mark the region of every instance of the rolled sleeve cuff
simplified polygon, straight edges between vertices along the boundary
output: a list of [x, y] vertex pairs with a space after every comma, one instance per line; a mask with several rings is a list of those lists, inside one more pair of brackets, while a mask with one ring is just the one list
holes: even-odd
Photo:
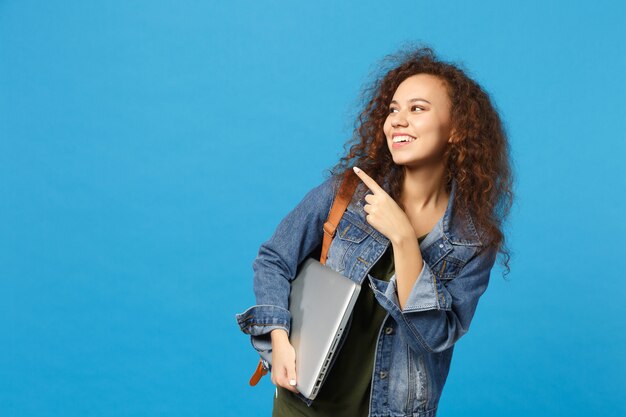
[[450, 310], [452, 302], [450, 295], [441, 282], [436, 277], [427, 263], [423, 260], [423, 267], [411, 291], [403, 309], [400, 308], [399, 300], [397, 294], [397, 280], [395, 272], [388, 282], [376, 279], [368, 274], [372, 285], [400, 310], [404, 313], [408, 313], [429, 310]]
[[248, 309], [242, 313], [236, 315], [237, 322], [243, 332], [252, 336], [258, 336], [266, 334], [277, 328], [281, 328], [290, 333], [291, 314], [288, 310], [278, 306], [268, 305], [256, 305]]

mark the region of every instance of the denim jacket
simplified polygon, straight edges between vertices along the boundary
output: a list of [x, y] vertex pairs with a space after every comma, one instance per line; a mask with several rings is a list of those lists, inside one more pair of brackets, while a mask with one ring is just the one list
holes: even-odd
[[[388, 282], [368, 274], [370, 269], [384, 253], [391, 241], [366, 222], [363, 197], [369, 190], [360, 182], [353, 198], [340, 221], [328, 252], [327, 265], [357, 283], [371, 286], [377, 300], [387, 313], [378, 334], [371, 388], [369, 416], [373, 417], [394, 416], [430, 417], [436, 415], [438, 403], [449, 371], [454, 345], [468, 330], [479, 299], [486, 289], [497, 252], [496, 248], [487, 251], [479, 232], [475, 227], [469, 211], [454, 204], [456, 183], [453, 179], [449, 201], [445, 213], [419, 246], [423, 259], [423, 267], [402, 310], [398, 303], [395, 273]], [[250, 335], [253, 347], [266, 359], [271, 353], [270, 330], [281, 328], [290, 331], [290, 314], [288, 308], [290, 284], [301, 262], [310, 256], [319, 257], [325, 222], [339, 185], [339, 176], [332, 176], [308, 192], [295, 208], [282, 219], [272, 237], [262, 244], [253, 265], [256, 305], [235, 316], [242, 331]], [[264, 366], [269, 369], [271, 365], [263, 359]], [[299, 394], [309, 406], [312, 402]], [[388, 181], [383, 186], [388, 193]]]

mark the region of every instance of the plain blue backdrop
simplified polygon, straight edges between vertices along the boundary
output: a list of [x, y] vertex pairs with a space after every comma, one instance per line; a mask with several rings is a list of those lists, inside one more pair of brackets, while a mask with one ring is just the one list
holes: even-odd
[[516, 201], [506, 230], [513, 257], [507, 281], [498, 262], [469, 331], [458, 343], [440, 406], [440, 416], [625, 416], [625, 236], [626, 67], [624, 2], [521, 1], [441, 2], [411, 1], [306, 2], [286, 1], [0, 1], [0, 416], [269, 416], [274, 388], [268, 376], [255, 388], [246, 385], [258, 357], [234, 317], [254, 303], [251, 266], [261, 243], [270, 237], [278, 223], [338, 159], [351, 132], [359, 91], [378, 61], [407, 41], [426, 42], [444, 58], [461, 64], [491, 95], [509, 132], [516, 176]]

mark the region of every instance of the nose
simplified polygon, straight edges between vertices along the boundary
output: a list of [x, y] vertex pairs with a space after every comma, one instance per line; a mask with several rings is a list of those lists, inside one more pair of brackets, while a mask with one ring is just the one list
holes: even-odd
[[394, 114], [393, 115], [391, 122], [392, 126], [395, 127], [407, 126], [407, 121], [405, 113], [403, 110], [401, 110]]

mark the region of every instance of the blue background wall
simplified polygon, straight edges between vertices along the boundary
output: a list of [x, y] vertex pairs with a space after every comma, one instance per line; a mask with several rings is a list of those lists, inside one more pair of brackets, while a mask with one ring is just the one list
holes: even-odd
[[0, 412], [1, 416], [231, 416], [270, 415], [273, 387], [268, 377], [253, 389], [246, 384], [257, 359], [247, 337], [239, 331], [234, 316], [253, 304], [251, 265], [260, 244], [270, 236], [279, 221], [322, 177], [322, 170], [335, 164], [351, 131], [357, 94], [377, 61], [409, 40], [429, 42], [443, 58], [459, 62], [491, 93], [509, 131], [517, 177], [517, 198], [507, 233], [514, 256], [508, 282], [498, 263], [469, 332], [458, 344], [440, 406], [441, 416], [616, 416], [625, 414], [624, 304], [626, 265], [624, 253], [626, 69], [623, 23], [626, 16], [624, 2], [462, 1], [333, 2], [253, 1], [55, 1], [1, 0], [0, 7]]

